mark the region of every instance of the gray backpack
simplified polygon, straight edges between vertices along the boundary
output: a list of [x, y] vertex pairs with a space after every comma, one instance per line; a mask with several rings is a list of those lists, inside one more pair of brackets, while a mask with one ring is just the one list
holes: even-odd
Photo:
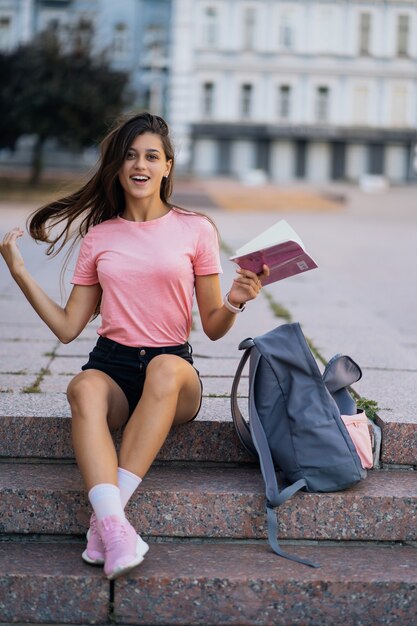
[[[356, 414], [356, 404], [346, 388], [361, 377], [361, 370], [349, 356], [337, 355], [330, 361], [322, 375], [305, 339], [299, 323], [281, 325], [262, 336], [242, 341], [238, 348], [245, 350], [234, 378], [231, 395], [232, 416], [237, 433], [244, 447], [252, 454], [258, 457], [266, 489], [266, 506], [269, 543], [274, 552], [280, 556], [314, 567], [319, 565], [282, 551], [277, 538], [278, 526], [275, 509], [301, 489], [311, 492], [326, 492], [342, 490], [357, 483], [366, 476], [355, 447], [341, 418], [341, 414]], [[249, 425], [244, 418], [237, 404], [237, 391], [242, 372], [249, 357]], [[284, 484], [279, 490], [276, 467]]]

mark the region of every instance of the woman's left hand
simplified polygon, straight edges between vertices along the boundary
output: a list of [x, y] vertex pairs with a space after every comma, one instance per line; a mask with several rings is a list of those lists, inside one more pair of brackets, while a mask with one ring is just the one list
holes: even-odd
[[232, 305], [239, 306], [244, 304], [248, 301], [256, 298], [262, 287], [262, 279], [267, 277], [270, 273], [269, 267], [267, 265], [263, 265], [262, 273], [257, 274], [249, 270], [238, 268], [237, 271], [238, 276], [234, 280], [228, 296], [229, 301]]

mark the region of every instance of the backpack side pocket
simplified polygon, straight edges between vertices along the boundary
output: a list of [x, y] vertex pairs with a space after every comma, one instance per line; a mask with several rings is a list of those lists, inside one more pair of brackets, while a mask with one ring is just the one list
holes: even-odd
[[372, 443], [366, 415], [364, 411], [360, 411], [355, 415], [340, 415], [343, 421], [351, 438], [361, 462], [362, 467], [365, 469], [371, 469], [373, 466], [373, 462]]

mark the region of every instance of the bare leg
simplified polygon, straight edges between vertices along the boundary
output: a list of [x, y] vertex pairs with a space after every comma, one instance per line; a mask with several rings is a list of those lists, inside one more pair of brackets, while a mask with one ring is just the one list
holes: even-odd
[[67, 392], [72, 414], [72, 433], [73, 445], [77, 462], [87, 490], [100, 483], [109, 483], [117, 486], [117, 472], [118, 462], [116, 450], [110, 432], [110, 428], [117, 428], [122, 426], [128, 418], [128, 404], [125, 396], [121, 389], [109, 376], [97, 370], [88, 370], [79, 374], [70, 382]]
[[137, 534], [133, 526], [124, 518], [118, 483], [118, 460], [116, 451], [109, 429], [122, 426], [128, 418], [128, 402], [120, 387], [107, 375], [97, 370], [86, 370], [73, 379], [68, 388], [68, 398], [72, 409], [73, 443], [78, 465], [88, 491], [97, 485], [93, 493], [88, 493], [95, 513], [90, 519], [90, 527], [87, 534], [87, 547], [82, 556], [87, 563], [104, 564], [104, 572], [109, 579], [113, 579], [130, 570], [140, 564], [149, 547]]
[[189, 421], [196, 413], [200, 404], [201, 388], [197, 373], [190, 363], [175, 355], [159, 355], [152, 360], [147, 367], [145, 384], [142, 396], [125, 429], [120, 450], [119, 461], [120, 466], [143, 478], [148, 470], [163, 444], [173, 424], [179, 424]]

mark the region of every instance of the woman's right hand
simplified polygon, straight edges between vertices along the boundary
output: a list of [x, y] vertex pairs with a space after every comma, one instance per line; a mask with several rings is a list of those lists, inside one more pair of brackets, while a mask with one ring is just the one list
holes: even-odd
[[3, 240], [0, 244], [0, 253], [3, 257], [12, 275], [17, 275], [24, 267], [24, 261], [17, 245], [17, 239], [21, 237], [25, 232], [19, 227], [15, 227], [4, 236]]

